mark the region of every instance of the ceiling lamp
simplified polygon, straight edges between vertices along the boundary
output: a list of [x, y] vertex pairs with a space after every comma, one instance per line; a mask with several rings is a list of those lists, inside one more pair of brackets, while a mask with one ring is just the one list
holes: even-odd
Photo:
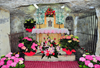
[[90, 6], [89, 9], [94, 9], [95, 7], [94, 6]]
[[38, 9], [39, 8], [35, 3], [34, 6]]
[[65, 6], [63, 6], [65, 5], [61, 6], [62, 10]]

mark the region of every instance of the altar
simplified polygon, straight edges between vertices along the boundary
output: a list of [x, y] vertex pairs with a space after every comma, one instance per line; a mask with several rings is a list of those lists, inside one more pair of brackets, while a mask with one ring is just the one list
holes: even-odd
[[36, 39], [39, 43], [39, 41], [44, 42], [44, 36], [46, 40], [47, 39], [47, 35], [48, 33], [52, 40], [53, 38], [53, 41], [55, 37], [55, 42], [58, 43], [60, 38], [64, 33], [69, 34], [69, 33], [68, 29], [62, 28], [61, 29], [57, 28], [50, 28], [52, 29], [48, 28], [43, 28], [39, 29], [34, 29], [32, 30], [32, 34], [35, 33], [36, 33]]

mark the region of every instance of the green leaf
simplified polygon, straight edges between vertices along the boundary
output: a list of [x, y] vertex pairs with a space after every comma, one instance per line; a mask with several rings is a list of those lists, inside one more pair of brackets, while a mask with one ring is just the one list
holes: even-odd
[[79, 67], [82, 67], [82, 65], [79, 65]]

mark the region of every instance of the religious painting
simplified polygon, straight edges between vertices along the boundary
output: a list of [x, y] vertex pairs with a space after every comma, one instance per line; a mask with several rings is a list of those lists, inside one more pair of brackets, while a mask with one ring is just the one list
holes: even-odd
[[50, 19], [48, 22], [48, 27], [52, 27], [52, 21]]

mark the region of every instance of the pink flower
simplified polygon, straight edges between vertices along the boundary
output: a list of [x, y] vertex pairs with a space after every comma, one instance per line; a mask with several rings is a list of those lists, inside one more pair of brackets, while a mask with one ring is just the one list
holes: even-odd
[[100, 56], [96, 56], [96, 58], [99, 62], [100, 60]]
[[71, 36], [67, 36], [66, 39], [71, 39]]
[[23, 43], [19, 43], [18, 46], [19, 47], [21, 47], [25, 45]]
[[99, 64], [95, 64], [94, 67], [95, 68], [100, 68], [100, 65]]
[[18, 63], [19, 62], [19, 58], [15, 58], [14, 61], [14, 62]]
[[3, 61], [7, 59], [5, 57], [0, 60]]
[[42, 46], [39, 46], [40, 51], [42, 51]]
[[85, 65], [87, 65], [91, 62], [88, 60], [87, 60], [85, 61]]
[[0, 61], [0, 66], [4, 65], [4, 61]]
[[86, 57], [85, 58], [89, 60], [93, 60], [93, 57], [90, 55], [86, 55]]
[[13, 61], [12, 60], [8, 60], [7, 63], [8, 66], [10, 66]]
[[23, 39], [28, 39], [28, 37], [24, 37]]
[[4, 56], [10, 58], [11, 56], [11, 54], [6, 54], [8, 55]]
[[4, 65], [0, 68], [8, 68], [6, 67], [8, 66]]
[[83, 62], [87, 60], [83, 57], [82, 57], [78, 60]]
[[16, 64], [18, 63], [15, 62], [11, 63], [12, 68], [13, 67], [16, 67]]
[[19, 54], [17, 54], [14, 56], [18, 58], [19, 56]]
[[73, 41], [77, 41], [77, 39], [75, 38], [73, 38]]
[[32, 41], [32, 39], [30, 38], [26, 39], [29, 41]]
[[24, 59], [22, 58], [20, 58], [18, 59], [24, 61]]
[[15, 59], [15, 56], [12, 56], [11, 59]]
[[22, 46], [21, 49], [25, 50], [27, 48], [24, 46]]
[[10, 54], [12, 54], [12, 52], [7, 53]]
[[37, 44], [33, 43], [31, 47], [33, 50], [36, 50], [35, 46], [37, 46]]
[[93, 63], [89, 63], [88, 65], [89, 67], [93, 67]]

